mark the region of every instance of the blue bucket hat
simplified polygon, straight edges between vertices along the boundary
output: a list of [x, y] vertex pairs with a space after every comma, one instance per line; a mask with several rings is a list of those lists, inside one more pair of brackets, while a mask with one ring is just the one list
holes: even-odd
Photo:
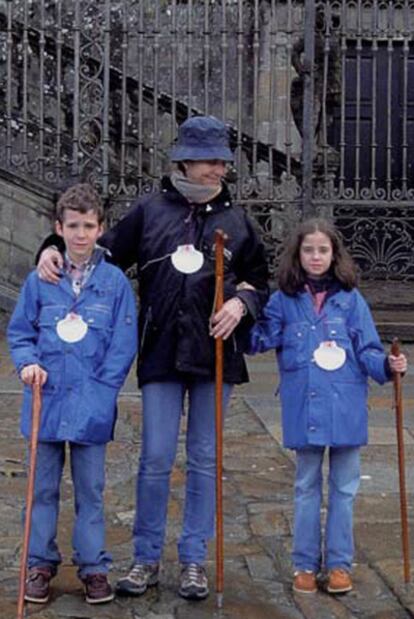
[[179, 127], [177, 140], [171, 150], [171, 161], [176, 162], [187, 160], [211, 160], [215, 159], [225, 161], [233, 161], [234, 157], [229, 147], [229, 138], [227, 128], [225, 124], [213, 116], [196, 116], [188, 119]]

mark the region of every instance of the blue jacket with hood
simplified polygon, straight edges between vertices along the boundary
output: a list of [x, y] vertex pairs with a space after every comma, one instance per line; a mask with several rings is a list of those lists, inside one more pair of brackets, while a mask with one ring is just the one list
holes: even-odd
[[[280, 291], [273, 294], [263, 311], [262, 317], [251, 331], [250, 353], [263, 352], [275, 347], [281, 377], [280, 390], [282, 409], [283, 441], [285, 447], [296, 449], [312, 445], [321, 446], [356, 446], [366, 444], [368, 439], [368, 422], [367, 397], [369, 376], [381, 384], [390, 378], [385, 365], [386, 357], [367, 304], [357, 289], [349, 291], [340, 290], [327, 299], [320, 314], [315, 312], [311, 295], [306, 291], [290, 296]], [[346, 360], [343, 366], [333, 371], [323, 369], [316, 364], [313, 353], [323, 341], [333, 341], [346, 351]]]
[[[39, 441], [69, 441], [84, 444], [101, 444], [112, 440], [117, 413], [116, 402], [118, 393], [127, 375], [137, 350], [137, 324], [135, 296], [125, 275], [117, 267], [100, 260], [77, 298], [68, 275], [63, 276], [57, 286], [40, 280], [36, 272], [32, 272], [26, 279], [8, 327], [8, 341], [14, 363], [19, 373], [25, 365], [38, 364], [49, 373], [43, 389], [41, 420]], [[67, 343], [58, 336], [56, 329], [57, 323], [72, 311], [82, 316], [88, 327], [85, 337], [76, 343]], [[31, 429], [31, 388], [25, 384], [22, 409], [21, 426], [22, 435], [29, 438]]]

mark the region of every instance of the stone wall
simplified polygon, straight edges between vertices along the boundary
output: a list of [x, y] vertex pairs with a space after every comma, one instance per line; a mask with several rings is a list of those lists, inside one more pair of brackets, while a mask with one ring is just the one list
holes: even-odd
[[35, 254], [41, 242], [50, 232], [54, 206], [54, 193], [40, 184], [32, 181], [24, 180], [0, 169], [0, 330], [4, 330], [7, 319], [14, 306], [18, 292], [25, 278], [33, 267]]

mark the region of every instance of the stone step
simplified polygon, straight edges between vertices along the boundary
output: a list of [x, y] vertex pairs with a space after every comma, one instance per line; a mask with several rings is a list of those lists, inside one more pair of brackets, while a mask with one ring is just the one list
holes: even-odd
[[[391, 342], [396, 336], [401, 342], [414, 342], [414, 322], [396, 322], [392, 321], [386, 322], [380, 322], [376, 321], [377, 328], [382, 340], [387, 342]], [[374, 319], [375, 317], [375, 311], [374, 313]]]
[[379, 332], [382, 338], [386, 341], [390, 341], [396, 336], [404, 342], [414, 342], [414, 282], [408, 282], [388, 281], [367, 282], [361, 282], [360, 289], [370, 306]]

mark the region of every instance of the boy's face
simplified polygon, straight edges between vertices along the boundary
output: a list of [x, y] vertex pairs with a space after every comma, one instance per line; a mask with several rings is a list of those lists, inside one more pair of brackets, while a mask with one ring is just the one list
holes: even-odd
[[96, 242], [103, 231], [103, 224], [99, 224], [97, 214], [91, 210], [84, 214], [67, 208], [64, 212], [64, 218], [62, 223], [55, 221], [55, 231], [64, 239], [68, 255], [73, 262], [78, 263], [88, 260], [92, 253]]

